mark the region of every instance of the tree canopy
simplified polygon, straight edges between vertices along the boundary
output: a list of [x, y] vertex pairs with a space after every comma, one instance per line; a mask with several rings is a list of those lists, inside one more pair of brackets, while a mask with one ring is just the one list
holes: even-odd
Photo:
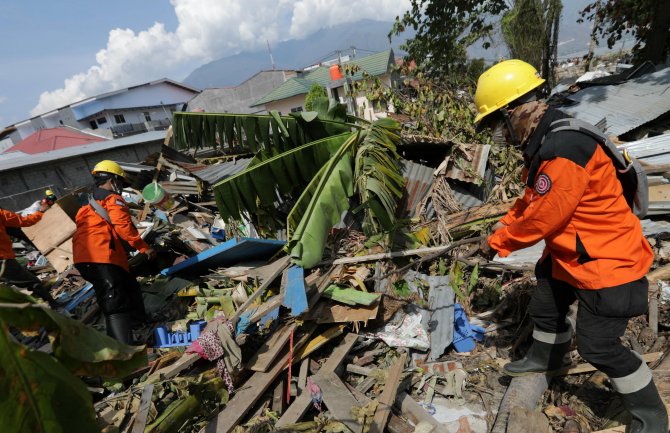
[[429, 76], [444, 76], [455, 75], [464, 72], [467, 64], [466, 56], [468, 47], [481, 40], [485, 48], [490, 45], [488, 38], [494, 28], [495, 21], [491, 17], [499, 14], [508, 7], [505, 0], [456, 0], [452, 1], [410, 0], [411, 8], [402, 17], [398, 16], [389, 35], [389, 39], [411, 27], [417, 33], [400, 47], [408, 53], [407, 58], [412, 60]]
[[636, 42], [633, 48], [637, 64], [649, 60], [656, 64], [664, 62], [670, 52], [670, 10], [666, 1], [652, 0], [598, 0], [589, 4], [581, 13], [583, 18], [593, 21], [595, 35], [606, 38], [609, 49], [625, 35], [630, 34], [635, 38]]

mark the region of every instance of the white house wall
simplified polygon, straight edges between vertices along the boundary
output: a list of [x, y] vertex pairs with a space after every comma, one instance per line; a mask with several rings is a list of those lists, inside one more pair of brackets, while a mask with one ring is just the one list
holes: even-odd
[[281, 114], [286, 115], [290, 113], [292, 108], [301, 107], [304, 111], [304, 105], [306, 94], [302, 94], [300, 95], [296, 95], [289, 98], [284, 99], [276, 101], [269, 102], [265, 104], [266, 110], [269, 111], [276, 110], [280, 112]]

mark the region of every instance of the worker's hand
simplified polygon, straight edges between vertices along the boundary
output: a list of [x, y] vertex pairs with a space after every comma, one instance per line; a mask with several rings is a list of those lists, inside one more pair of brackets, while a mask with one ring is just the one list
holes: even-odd
[[150, 248], [146, 250], [145, 249], [144, 253], [147, 257], [150, 260], [154, 260], [152, 259], [156, 258], [157, 252], [152, 248]]
[[42, 201], [38, 210], [40, 212], [45, 212], [50, 207], [48, 203], [46, 201]]
[[490, 246], [487, 239], [485, 239], [480, 243], [479, 252], [480, 250], [480, 255], [487, 260], [492, 260], [495, 255], [496, 255], [496, 251], [490, 247]]
[[506, 225], [500, 221], [499, 221], [491, 227], [491, 231], [492, 233], [500, 229], [501, 228], [505, 227]]

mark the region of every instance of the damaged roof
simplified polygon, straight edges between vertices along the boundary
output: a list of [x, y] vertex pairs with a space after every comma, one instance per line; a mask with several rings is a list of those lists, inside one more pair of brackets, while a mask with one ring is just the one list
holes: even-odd
[[618, 85], [599, 86], [589, 87], [567, 97], [569, 101], [574, 101], [576, 105], [564, 106], [562, 110], [575, 117], [595, 125], [605, 119], [605, 132], [611, 136], [619, 136], [658, 118], [666, 113], [670, 112], [670, 67], [665, 69], [639, 77]]

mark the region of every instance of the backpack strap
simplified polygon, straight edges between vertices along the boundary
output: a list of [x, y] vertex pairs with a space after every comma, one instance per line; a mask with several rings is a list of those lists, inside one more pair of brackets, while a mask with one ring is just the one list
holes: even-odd
[[648, 185], [648, 179], [644, 170], [640, 163], [636, 159], [631, 157], [627, 152], [620, 149], [601, 131], [594, 126], [581, 120], [573, 118], [566, 118], [554, 122], [550, 125], [549, 132], [572, 131], [579, 132], [591, 137], [596, 141], [612, 161], [620, 181], [624, 190], [624, 195], [634, 214], [640, 218], [644, 218], [648, 211], [649, 200]]
[[88, 202], [91, 206], [94, 211], [111, 225], [111, 219], [107, 211], [94, 199], [92, 194], [88, 194]]

